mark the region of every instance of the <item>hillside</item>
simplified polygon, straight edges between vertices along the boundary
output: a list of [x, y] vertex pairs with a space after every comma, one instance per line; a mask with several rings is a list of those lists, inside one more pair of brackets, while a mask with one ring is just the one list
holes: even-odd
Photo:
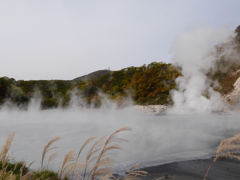
[[78, 77], [72, 80], [72, 81], [76, 82], [85, 81], [92, 79], [96, 79], [103, 75], [110, 73], [112, 72], [109, 70], [97, 70], [99, 71], [95, 71], [86, 75]]
[[4, 77], [0, 78], [0, 105], [9, 104], [25, 109], [33, 97], [41, 97], [41, 108], [45, 109], [61, 107], [67, 107], [70, 103], [73, 95], [81, 99], [82, 105], [87, 106], [100, 107], [103, 96], [98, 93], [100, 92], [109, 98], [118, 103], [119, 107], [124, 101], [124, 99], [131, 97], [136, 104], [146, 105], [153, 104], [167, 104], [171, 103], [170, 91], [176, 87], [175, 80], [180, 74], [179, 70], [178, 70], [170, 64], [159, 62], [154, 62], [149, 64], [138, 67], [128, 67], [118, 71], [100, 70], [81, 77], [76, 78], [73, 80], [66, 81], [60, 80], [43, 80], [35, 81], [37, 80], [26, 81], [22, 80], [16, 81], [12, 78]]
[[233, 74], [233, 79], [235, 79], [231, 82], [234, 82], [232, 86], [233, 86], [232, 90], [227, 94], [224, 97], [225, 100], [231, 105], [238, 106], [240, 103], [240, 70], [239, 70]]
[[[170, 105], [173, 103], [171, 97], [171, 90], [178, 88], [175, 82], [177, 77], [182, 76], [181, 71], [181, 67], [177, 67], [163, 62], [153, 62], [147, 65], [145, 64], [139, 67], [128, 67], [117, 71], [103, 70], [99, 70], [72, 80], [37, 80], [26, 81], [22, 80], [16, 81], [12, 78], [4, 77], [0, 77], [0, 105], [9, 104], [25, 110], [33, 97], [41, 97], [41, 108], [45, 109], [62, 107], [63, 108], [68, 107], [74, 95], [79, 100], [78, 105], [97, 107], [101, 106], [103, 97], [104, 96], [114, 101], [121, 107], [126, 98], [131, 98], [136, 105]], [[215, 46], [216, 51], [213, 55], [215, 59], [214, 66], [206, 74], [211, 85], [216, 91], [220, 92], [227, 102], [231, 104], [238, 104], [238, 100], [240, 96], [240, 88], [239, 84], [240, 70], [240, 43], [239, 39], [240, 35], [240, 26], [238, 26], [236, 30], [236, 37], [222, 44]]]
[[239, 95], [240, 97], [240, 26], [238, 26], [235, 31], [236, 35], [234, 39], [233, 40], [223, 44], [221, 44], [216, 47], [218, 51], [216, 52], [218, 52], [216, 60], [216, 65], [215, 69], [211, 75], [209, 77], [215, 81], [219, 82], [219, 86], [214, 89], [218, 91], [221, 93], [221, 94], [224, 100], [225, 101], [232, 105], [236, 105], [239, 104], [240, 100]]

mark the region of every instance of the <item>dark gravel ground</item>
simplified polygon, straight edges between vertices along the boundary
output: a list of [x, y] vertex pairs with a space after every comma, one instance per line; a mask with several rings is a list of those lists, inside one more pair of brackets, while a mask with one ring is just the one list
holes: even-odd
[[[171, 163], [142, 169], [140, 169], [146, 171], [149, 173], [147, 176], [140, 178], [143, 180], [149, 180], [166, 179], [173, 180], [171, 179], [180, 180], [203, 180], [205, 174], [208, 168], [212, 161], [212, 159], [199, 159], [195, 160], [185, 161]], [[231, 159], [222, 158], [214, 162], [211, 168], [207, 177], [207, 180], [240, 180], [240, 161]]]

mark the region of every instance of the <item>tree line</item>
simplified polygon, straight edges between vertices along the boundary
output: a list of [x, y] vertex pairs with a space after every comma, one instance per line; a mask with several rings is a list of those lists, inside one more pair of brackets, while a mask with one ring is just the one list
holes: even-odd
[[84, 100], [86, 106], [100, 107], [102, 97], [98, 93], [103, 93], [109, 98], [115, 101], [120, 105], [126, 97], [131, 97], [136, 104], [146, 105], [153, 104], [167, 104], [171, 103], [170, 91], [176, 87], [175, 80], [177, 77], [181, 75], [180, 71], [175, 67], [170, 64], [159, 62], [152, 62], [152, 63], [138, 67], [129, 67], [117, 71], [113, 71], [101, 76], [83, 81], [69, 80], [32, 80], [28, 81], [20, 80], [16, 81], [14, 78], [2, 77], [0, 79], [0, 105], [9, 102], [21, 108], [26, 108], [31, 100], [37, 94], [41, 96], [41, 108], [45, 109], [61, 107], [67, 107], [71, 101], [72, 93]]

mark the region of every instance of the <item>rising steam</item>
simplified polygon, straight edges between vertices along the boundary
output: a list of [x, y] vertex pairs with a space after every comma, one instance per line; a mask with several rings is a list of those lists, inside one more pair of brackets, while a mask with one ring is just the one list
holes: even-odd
[[205, 28], [197, 28], [190, 31], [181, 34], [177, 37], [175, 42], [172, 48], [174, 55], [172, 59], [173, 64], [181, 67], [183, 76], [178, 77], [176, 80], [179, 89], [172, 91], [172, 98], [174, 103], [174, 107], [168, 112], [175, 113], [207, 113], [222, 110], [224, 105], [222, 103], [220, 94], [214, 90], [210, 85], [212, 82], [208, 79], [206, 75], [209, 70], [214, 68], [216, 58], [216, 54], [218, 53], [214, 47], [215, 45], [229, 41], [233, 36], [233, 32], [228, 31], [226, 28], [212, 28], [209, 27]]
[[29, 163], [35, 160], [37, 161], [31, 166], [36, 169], [40, 168], [42, 150], [48, 141], [55, 137], [63, 138], [56, 143], [57, 151], [59, 155], [55, 162], [50, 165], [51, 169], [59, 170], [59, 166], [62, 162], [64, 155], [68, 152], [75, 149], [78, 150], [86, 140], [90, 137], [96, 136], [100, 137], [109, 134], [122, 127], [129, 126], [133, 128], [132, 133], [121, 134], [123, 139], [127, 139], [131, 142], [120, 144], [129, 153], [123, 152], [118, 153], [114, 158], [120, 165], [126, 163], [141, 163], [143, 166], [173, 161], [210, 155], [215, 152], [220, 140], [233, 135], [239, 131], [240, 124], [238, 115], [232, 114], [222, 115], [216, 114], [182, 114], [184, 113], [205, 113], [220, 110], [224, 107], [221, 101], [220, 94], [213, 90], [206, 76], [206, 72], [214, 66], [215, 53], [213, 47], [216, 44], [228, 41], [232, 34], [223, 28], [206, 28], [202, 29], [196, 29], [182, 34], [178, 36], [173, 47], [174, 54], [173, 63], [181, 67], [183, 76], [177, 79], [178, 89], [172, 92], [174, 107], [168, 112], [183, 113], [177, 116], [173, 114], [160, 116], [147, 115], [136, 111], [129, 105], [127, 108], [119, 109], [117, 104], [105, 99], [102, 106], [98, 109], [91, 108], [86, 108], [79, 97], [72, 97], [69, 108], [65, 109], [60, 108], [53, 110], [40, 110], [41, 100], [37, 95], [29, 105], [28, 109], [24, 111], [18, 109], [10, 108], [6, 106], [0, 109], [0, 144], [3, 145], [9, 134], [16, 131], [15, 140], [12, 142], [11, 157], [16, 160], [23, 160]]

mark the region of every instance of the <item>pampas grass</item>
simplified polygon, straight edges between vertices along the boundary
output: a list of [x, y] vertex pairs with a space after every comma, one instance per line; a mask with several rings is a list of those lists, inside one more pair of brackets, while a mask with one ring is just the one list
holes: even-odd
[[[106, 180], [110, 178], [118, 179], [111, 174], [114, 163], [114, 159], [110, 158], [109, 155], [115, 155], [110, 151], [117, 150], [123, 150], [119, 145], [119, 143], [126, 142], [128, 140], [118, 137], [119, 133], [125, 131], [129, 131], [132, 129], [129, 127], [123, 127], [114, 132], [108, 136], [106, 135], [100, 138], [93, 142], [97, 137], [91, 137], [84, 142], [77, 154], [76, 154], [75, 150], [69, 151], [65, 156], [60, 170], [58, 174], [52, 171], [47, 170], [50, 162], [54, 160], [57, 156], [56, 152], [49, 156], [47, 164], [47, 168], [44, 168], [44, 161], [47, 153], [51, 150], [58, 147], [51, 147], [55, 142], [61, 139], [59, 136], [50, 140], [44, 148], [42, 153], [41, 164], [41, 171], [33, 172], [35, 171], [28, 172], [23, 173], [25, 174], [20, 173], [20, 180], [41, 179], [41, 180], [48, 179], [52, 179], [56, 180], [67, 179], [71, 174], [73, 180], [78, 180], [76, 179], [85, 180], [92, 180], [101, 178], [102, 180]], [[14, 174], [14, 170], [19, 166], [19, 163], [15, 165], [15, 168], [7, 171], [6, 167], [5, 167], [8, 162], [8, 152], [11, 146], [12, 141], [15, 134], [15, 133], [10, 134], [5, 143], [0, 154], [2, 166], [2, 168], [0, 171], [0, 179], [14, 180], [19, 179], [19, 175]], [[134, 180], [141, 176], [145, 176], [147, 173], [144, 171], [136, 171], [132, 170], [138, 165], [134, 165], [130, 170], [128, 174], [122, 180]], [[79, 160], [82, 152], [91, 142], [93, 143], [87, 152], [87, 155], [81, 160]], [[32, 163], [36, 162], [33, 161], [26, 170], [28, 170]], [[20, 165], [21, 168], [26, 167], [25, 166]]]
[[[91, 137], [85, 141], [77, 153], [73, 150], [67, 153], [65, 156], [60, 170], [57, 179], [65, 179], [71, 175], [72, 175], [73, 179], [89, 180], [93, 180], [98, 178], [106, 179], [113, 176], [109, 173], [111, 173], [114, 163], [114, 159], [110, 158], [109, 155], [113, 155], [112, 150], [123, 150], [119, 145], [119, 143], [128, 141], [126, 139], [120, 138], [118, 136], [120, 132], [126, 131], [130, 131], [132, 129], [129, 127], [123, 127], [114, 132], [108, 136], [108, 135], [101, 137], [94, 142], [93, 142], [97, 137]], [[43, 149], [41, 160], [41, 164], [40, 171], [36, 172], [26, 172], [19, 178], [23, 180], [31, 179], [31, 175], [36, 179], [56, 179], [54, 172], [47, 170], [50, 162], [54, 160], [57, 156], [56, 152], [50, 155], [46, 164], [46, 166], [44, 169], [44, 163], [47, 153], [58, 147], [52, 147], [55, 142], [61, 139], [60, 137], [55, 137], [49, 141]], [[7, 170], [5, 167], [8, 162], [9, 157], [8, 152], [11, 146], [15, 133], [10, 134], [5, 143], [0, 154], [1, 161], [2, 165], [2, 169], [0, 171], [0, 179], [17, 179], [17, 175], [15, 175], [13, 170]], [[81, 160], [79, 160], [82, 152], [91, 142], [92, 144], [87, 152], [87, 155]], [[32, 161], [27, 169], [31, 166], [31, 164], [36, 161]], [[132, 168], [129, 172], [132, 173]], [[16, 163], [16, 167], [13, 169], [16, 169], [17, 165]], [[140, 171], [135, 174], [140, 173]]]
[[[68, 179], [71, 174], [73, 180], [92, 180], [99, 179], [103, 180], [112, 179], [119, 180], [119, 179], [111, 174], [114, 163], [114, 159], [109, 157], [114, 157], [112, 151], [115, 150], [124, 150], [118, 145], [123, 142], [127, 142], [127, 139], [119, 138], [118, 136], [120, 132], [129, 131], [132, 129], [129, 127], [123, 127], [112, 133], [112, 134], [101, 137], [97, 140], [96, 137], [91, 137], [84, 142], [77, 153], [73, 150], [68, 152], [65, 156], [63, 160], [61, 168], [58, 174], [52, 171], [46, 170], [43, 171], [44, 167], [43, 166], [46, 155], [50, 150], [57, 148], [52, 146], [55, 142], [62, 139], [58, 137], [54, 138], [47, 143], [43, 150], [41, 161], [41, 171], [33, 172], [24, 172], [23, 176], [16, 174], [16, 170], [18, 170], [20, 163], [16, 163], [13, 168], [9, 170], [9, 157], [8, 153], [12, 142], [16, 132], [10, 134], [5, 143], [0, 154], [1, 169], [0, 170], [0, 179], [12, 180], [16, 180], [20, 178], [22, 180], [39, 179], [43, 180], [48, 179], [59, 180], [64, 179]], [[230, 158], [234, 158], [240, 160], [240, 134], [235, 136], [221, 141], [216, 152], [216, 154], [207, 171], [203, 179], [206, 180], [208, 174], [213, 164], [217, 159], [221, 157]], [[148, 174], [147, 172], [139, 170], [133, 170], [139, 165], [135, 165], [130, 168], [129, 172], [120, 180], [134, 180], [140, 179]], [[58, 154], [55, 152], [49, 156], [46, 169], [48, 169], [49, 163], [55, 159]], [[87, 152], [86, 156], [80, 160], [80, 156], [90, 143], [92, 144]], [[24, 166], [27, 171], [31, 165], [34, 161], [27, 168]], [[161, 177], [157, 179], [163, 179], [167, 177]]]
[[[83, 180], [88, 179], [93, 180], [97, 178], [102, 176], [105, 178], [110, 176], [111, 171], [114, 164], [114, 160], [108, 156], [113, 154], [108, 152], [115, 150], [123, 150], [117, 143], [125, 142], [128, 140], [121, 138], [119, 138], [118, 135], [121, 132], [125, 131], [129, 131], [132, 129], [129, 127], [124, 127], [119, 129], [110, 135], [108, 137], [107, 135], [100, 138], [95, 141], [89, 150], [85, 158], [84, 162], [81, 163], [79, 160], [80, 155], [82, 151], [86, 148], [89, 143], [93, 141], [96, 137], [92, 137], [86, 140], [82, 146], [81, 147], [76, 157], [75, 151], [71, 151], [65, 156], [60, 173], [59, 178], [61, 179], [66, 177], [71, 174], [70, 173], [74, 174], [75, 170], [79, 170], [78, 171], [76, 175], [75, 176], [79, 175], [82, 171], [82, 169], [78, 169], [78, 167], [83, 167], [83, 174], [82, 178], [80, 177], [78, 178]], [[93, 169], [88, 170], [89, 168], [90, 167]], [[73, 163], [74, 159], [76, 161]]]
[[0, 179], [13, 180], [15, 180], [17, 177], [13, 172], [16, 168], [17, 164], [15, 166], [13, 170], [13, 171], [7, 171], [7, 164], [9, 160], [9, 156], [8, 153], [11, 146], [11, 144], [15, 135], [15, 132], [13, 132], [13, 133], [9, 135], [4, 145], [0, 154], [0, 158], [2, 159], [0, 159], [2, 166], [0, 172]]
[[[96, 138], [96, 135], [95, 137], [91, 137], [85, 141], [81, 148], [80, 149], [77, 156], [76, 161], [77, 162], [79, 158], [81, 153], [86, 146]], [[84, 167], [84, 174], [83, 179], [85, 179], [87, 169], [89, 162], [89, 158], [91, 157], [92, 153], [88, 154], [90, 153], [88, 153], [85, 160]], [[80, 173], [79, 171], [78, 173]], [[92, 151], [92, 148], [91, 149]], [[73, 174], [74, 176], [74, 173]]]
[[221, 141], [221, 142], [216, 152], [216, 157], [214, 159], [214, 163], [218, 158], [222, 157], [233, 158], [240, 160], [240, 134], [239, 134], [232, 137]]
[[[142, 176], [143, 177], [146, 176], [148, 173], [145, 171], [137, 170], [133, 170], [140, 164], [136, 164], [132, 166], [129, 171], [121, 180], [140, 180]], [[100, 179], [103, 180], [111, 179], [120, 180], [111, 174], [108, 174], [104, 176]]]
[[29, 172], [27, 173], [23, 176], [21, 180], [26, 180], [30, 179], [31, 175], [32, 177], [32, 172]]
[[49, 156], [49, 157], [47, 165], [47, 170], [49, 167], [49, 163], [55, 159], [57, 158], [58, 153], [56, 152], [52, 154]]
[[223, 157], [230, 158], [234, 158], [240, 160], [240, 134], [238, 134], [233, 137], [229, 138], [226, 139], [221, 141], [216, 152], [215, 158], [212, 161], [203, 179], [204, 180], [206, 180], [208, 174], [213, 164], [218, 158]]
[[[106, 157], [106, 156], [110, 155], [109, 151], [114, 150], [124, 150], [118, 145], [120, 144], [112, 144], [115, 143], [120, 143], [128, 140], [120, 138], [119, 139], [118, 135], [120, 132], [125, 131], [129, 131], [132, 129], [129, 127], [124, 127], [119, 129], [113, 133], [108, 137], [103, 145], [102, 149], [99, 154], [97, 158], [97, 160], [91, 172], [90, 173], [90, 179], [93, 180], [97, 177], [106, 174], [110, 173], [111, 168], [113, 165], [114, 160], [110, 158]], [[99, 142], [101, 143], [97, 146], [101, 146], [103, 142]]]
[[51, 147], [52, 144], [57, 141], [61, 139], [60, 137], [56, 137], [54, 138], [48, 142], [48, 143], [44, 148], [42, 153], [41, 166], [41, 172], [43, 169], [43, 165], [44, 159], [48, 151], [52, 150], [53, 149], [58, 148], [56, 147]]
[[71, 151], [65, 155], [64, 161], [63, 161], [61, 170], [60, 171], [59, 179], [61, 179], [63, 175], [64, 171], [65, 173], [67, 169], [69, 169], [67, 173], [64, 175], [64, 179], [67, 175], [71, 174], [69, 173], [74, 171], [73, 167], [74, 168], [76, 164], [77, 163], [72, 163], [70, 162], [75, 161], [76, 157], [75, 158], [76, 154], [74, 149], [73, 151]]
[[95, 136], [96, 137], [91, 137], [85, 141], [81, 148], [80, 149], [77, 156], [76, 161], [78, 161], [78, 159], [81, 153], [86, 146], [97, 137]]
[[148, 173], [145, 171], [138, 170], [134, 171], [134, 170], [138, 165], [139, 164], [135, 164], [135, 165], [131, 167], [129, 173], [122, 179], [125, 180], [136, 180], [140, 178], [138, 177], [142, 177], [147, 175]]
[[11, 146], [11, 144], [15, 135], [15, 132], [13, 132], [13, 133], [9, 135], [4, 145], [0, 154], [0, 156], [2, 164], [2, 168], [4, 168], [6, 164], [7, 163], [9, 158], [8, 153], [9, 150]]

